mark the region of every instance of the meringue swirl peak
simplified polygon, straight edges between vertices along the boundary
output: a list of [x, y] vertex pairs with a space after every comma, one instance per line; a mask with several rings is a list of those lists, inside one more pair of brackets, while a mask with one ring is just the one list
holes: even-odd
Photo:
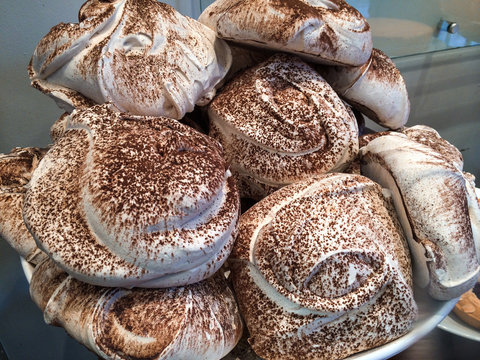
[[26, 196], [23, 211], [25, 222], [40, 247], [63, 269], [78, 279], [95, 285], [133, 287], [161, 287], [178, 286], [199, 281], [211, 275], [220, 268], [231, 250], [239, 212], [239, 200], [234, 181], [222, 157], [219, 143], [172, 119], [134, 116], [118, 112], [105, 105], [98, 105], [89, 109], [75, 111], [67, 121], [66, 131], [45, 156], [34, 173]]
[[344, 170], [358, 153], [358, 127], [355, 117], [326, 81], [306, 63], [296, 56], [289, 54], [275, 54], [267, 60], [247, 70], [230, 81], [217, 95], [208, 108], [210, 123], [210, 135], [220, 141], [225, 150], [226, 157], [239, 181], [239, 189], [242, 196], [260, 199], [282, 186], [322, 173]]
[[194, 108], [195, 104], [204, 105], [214, 97], [216, 87], [226, 74], [231, 64], [231, 55], [227, 44], [216, 37], [214, 32], [197, 21], [182, 15], [169, 5], [152, 0], [121, 0], [105, 2], [89, 0], [79, 10], [79, 23], [61, 23], [53, 27], [37, 46], [30, 63], [29, 70], [32, 85], [53, 98], [59, 106], [69, 112], [76, 108], [111, 102], [120, 110], [138, 115], [163, 116], [180, 119]]

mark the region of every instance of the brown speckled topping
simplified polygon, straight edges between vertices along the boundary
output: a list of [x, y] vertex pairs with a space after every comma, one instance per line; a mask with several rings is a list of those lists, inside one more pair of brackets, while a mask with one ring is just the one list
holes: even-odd
[[102, 103], [111, 102], [119, 109], [133, 114], [171, 117], [179, 120], [197, 104], [206, 105], [214, 95], [216, 86], [226, 74], [231, 63], [230, 51], [225, 42], [216, 38], [214, 32], [197, 21], [182, 15], [169, 5], [153, 0], [122, 0], [109, 2], [90, 0], [83, 5], [79, 13], [79, 24], [58, 24], [38, 43], [29, 66], [29, 73], [33, 86], [53, 97], [61, 107], [70, 112], [75, 108], [85, 107], [88, 102]]
[[22, 210], [25, 193], [33, 171], [37, 167], [40, 160], [44, 155], [48, 149], [34, 148], [14, 148], [9, 154], [0, 154], [0, 236], [6, 240], [22, 257], [34, 264], [36, 264], [42, 257], [33, 239], [24, 224], [22, 214]]
[[55, 26], [41, 39], [36, 48], [29, 67], [29, 72], [32, 79], [38, 76], [43, 79], [55, 72], [64, 60], [64, 54], [73, 48], [75, 54], [83, 50], [86, 46], [84, 43], [89, 31], [96, 32], [100, 32], [107, 24], [105, 20], [109, 18], [115, 11], [115, 7], [113, 4], [95, 0], [86, 2], [79, 11], [79, 20], [82, 24], [72, 23], [61, 23]]
[[378, 185], [360, 175], [328, 174], [284, 187], [256, 204], [242, 215], [238, 238], [231, 259], [233, 282], [241, 310], [250, 333], [250, 343], [259, 356], [266, 358], [299, 359], [298, 357], [321, 359], [342, 358], [354, 353], [385, 343], [404, 334], [410, 328], [417, 311], [413, 296], [409, 254], [403, 235], [389, 199], [384, 197]]
[[388, 83], [394, 83], [399, 81], [402, 77], [399, 70], [396, 67], [392, 60], [385, 54], [381, 50], [373, 48], [372, 53], [370, 67], [369, 71], [364, 75], [367, 77], [371, 77], [380, 81]]
[[[179, 119], [187, 112], [191, 112], [196, 101], [208, 92], [199, 95], [197, 99], [192, 99], [190, 93], [197, 91], [210, 80], [216, 84], [225, 74], [220, 74], [224, 69], [217, 71], [216, 66], [227, 67], [221, 54], [216, 58], [215, 50], [223, 49], [219, 42], [218, 49], [214, 49], [214, 36], [203, 25], [188, 18], [184, 18], [171, 6], [156, 1], [146, 0], [138, 1], [127, 1], [124, 12], [125, 23], [109, 42], [106, 57], [102, 59], [102, 72], [105, 78], [105, 85], [107, 89], [112, 85], [109, 96], [124, 110], [137, 114], [154, 115], [154, 104], [164, 105], [165, 115]], [[146, 44], [135, 44], [132, 39], [132, 50], [128, 49], [124, 45], [116, 43], [115, 37], [126, 39], [133, 34], [142, 35]], [[146, 112], [141, 112], [139, 104], [145, 104]], [[110, 70], [115, 78], [113, 82], [109, 77]], [[134, 46], [144, 46], [139, 51]], [[143, 88], [147, 91], [138, 91]]]
[[[219, 6], [209, 12], [209, 17], [221, 16], [238, 17], [239, 27], [246, 28], [257, 33], [266, 42], [275, 41], [285, 46], [289, 42], [294, 35], [297, 29], [299, 24], [312, 18], [323, 18], [329, 11], [334, 11], [337, 17], [345, 21], [349, 21], [353, 16], [361, 17], [357, 10], [351, 7], [344, 1], [331, 1], [332, 8], [321, 6], [316, 7], [309, 4], [308, 1], [296, 0], [286, 0], [256, 1], [248, 0], [235, 3], [231, 5], [226, 1], [224, 6], [229, 8], [223, 8]], [[269, 16], [265, 16], [262, 22], [251, 23], [251, 19], [243, 16], [245, 8], [256, 7], [256, 10], [260, 13], [268, 14], [272, 13], [277, 15]], [[328, 49], [337, 40], [332, 30], [327, 26], [326, 32], [322, 34], [318, 41], [320, 45]], [[222, 30], [228, 33], [228, 29], [221, 28], [220, 21], [217, 23], [220, 36], [225, 35]], [[368, 24], [365, 24], [364, 32], [369, 30]], [[272, 32], [272, 28], [279, 30]]]
[[[134, 292], [128, 292], [122, 295], [122, 290], [117, 290], [110, 293], [108, 297], [115, 297], [116, 293], [120, 293], [121, 295], [111, 303], [105, 302], [103, 307], [97, 310], [93, 331], [97, 334], [96, 345], [109, 356], [113, 356], [120, 351], [125, 352], [125, 356], [141, 359], [157, 359], [167, 347], [178, 335], [185, 317], [188, 291], [183, 288], [176, 289], [172, 288], [161, 293], [161, 298], [156, 290], [145, 290], [139, 289]], [[125, 336], [127, 331], [137, 336], [149, 339], [146, 343], [139, 341], [132, 341]], [[168, 309], [168, 311], [158, 312], [160, 304], [162, 309]], [[141, 319], [149, 321], [138, 321]]]
[[228, 0], [218, 0], [209, 6], [199, 17], [199, 21], [214, 29], [220, 37], [233, 41], [271, 49], [292, 52], [298, 55], [309, 57], [312, 61], [342, 64], [361, 65], [367, 61], [372, 48], [370, 29], [368, 24], [358, 11], [342, 0], [325, 1], [291, 0], [248, 0], [244, 1]]
[[31, 175], [41, 159], [47, 151], [49, 149], [43, 148], [13, 148], [9, 154], [0, 154], [0, 189], [7, 191], [11, 189], [16, 192], [25, 192], [25, 186], [30, 181]]
[[237, 343], [242, 333], [242, 324], [234, 297], [222, 274], [192, 285], [166, 289], [136, 289], [106, 288], [87, 284], [73, 279], [48, 260], [35, 269], [30, 287], [33, 299], [41, 308], [47, 323], [64, 327], [67, 332], [99, 356], [124, 360], [138, 360], [167, 358], [174, 356], [185, 359], [193, 358], [212, 359], [219, 359], [226, 355]]
[[446, 159], [452, 163], [461, 171], [463, 168], [463, 158], [461, 152], [453, 145], [441, 137], [437, 131], [430, 127], [421, 125], [417, 125], [412, 127], [403, 129], [403, 133], [413, 140], [429, 147], [433, 150], [442, 155]]
[[344, 167], [352, 160], [357, 151], [357, 143], [358, 131], [355, 119], [328, 84], [304, 62], [291, 55], [277, 54], [265, 62], [243, 73], [226, 85], [209, 106], [209, 115], [211, 123], [211, 135], [220, 140], [224, 148], [227, 159], [240, 177], [251, 176], [261, 183], [276, 187], [317, 174]]
[[68, 120], [68, 119], [70, 115], [69, 113], [65, 112], [56, 121], [51, 127], [50, 130], [50, 136], [51, 138], [54, 142], [58, 140], [65, 133]]
[[402, 224], [407, 235], [413, 255], [420, 266], [421, 281], [433, 297], [440, 300], [448, 300], [459, 296], [472, 287], [478, 278], [480, 271], [476, 238], [478, 231], [473, 224], [480, 220], [480, 212], [471, 205], [477, 206], [469, 191], [467, 181], [455, 162], [459, 162], [458, 151], [453, 151], [451, 145], [441, 140], [434, 130], [420, 127], [405, 130], [407, 135], [394, 132], [375, 138], [360, 150], [363, 173], [398, 195], [394, 198], [396, 210], [403, 220]]
[[372, 120], [384, 127], [394, 130], [402, 128], [406, 123], [408, 119], [410, 111], [410, 106], [407, 89], [403, 78], [400, 72], [396, 67], [393, 61], [381, 51], [373, 48], [370, 60], [366, 64], [357, 67], [353, 66], [317, 66], [316, 68], [332, 86], [337, 93], [356, 109], [367, 116]]
[[[418, 125], [410, 127], [405, 127], [396, 131], [403, 133], [410, 139], [416, 142], [427, 146], [450, 162], [461, 171], [463, 168], [463, 157], [460, 151], [453, 145], [441, 137], [435, 129], [424, 125]], [[368, 143], [376, 138], [393, 133], [388, 131], [384, 131], [364, 135], [359, 138], [359, 146], [362, 147], [367, 145]]]
[[43, 249], [64, 269], [83, 280], [95, 284], [134, 286], [166, 286], [163, 281], [193, 282], [210, 275], [220, 267], [231, 249], [239, 208], [239, 202], [235, 187], [222, 159], [220, 146], [205, 136], [171, 119], [134, 117], [118, 113], [104, 105], [77, 112], [69, 120], [66, 132], [56, 143], [35, 175], [25, 201], [24, 214], [28, 226]]
[[388, 131], [382, 131], [380, 132], [376, 132], [363, 135], [359, 137], [359, 147], [361, 148], [367, 145], [368, 145], [369, 142], [379, 137], [390, 134], [392, 132]]

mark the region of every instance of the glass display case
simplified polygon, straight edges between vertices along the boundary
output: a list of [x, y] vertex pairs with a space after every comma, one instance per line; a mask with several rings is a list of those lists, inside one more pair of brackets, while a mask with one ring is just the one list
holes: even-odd
[[[424, 124], [434, 127], [445, 138], [461, 150], [465, 161], [465, 170], [475, 175], [478, 184], [480, 177], [480, 0], [425, 0], [421, 1], [369, 0], [349, 0], [350, 4], [357, 8], [368, 20], [372, 29], [374, 45], [392, 58], [405, 79], [411, 104], [410, 118], [407, 125]], [[1, 75], [0, 94], [0, 153], [5, 153], [15, 146], [45, 146], [50, 143], [49, 128], [62, 112], [50, 99], [31, 87], [26, 68], [36, 44], [49, 28], [61, 22], [76, 22], [77, 12], [84, 0], [59, 1], [61, 0], [2, 2], [0, 14]], [[27, 283], [18, 255], [0, 238], [0, 360], [46, 359], [55, 360], [96, 360], [96, 356], [68, 336], [63, 329], [46, 325], [39, 310], [30, 299]], [[397, 355], [396, 360], [416, 358], [427, 359], [471, 359], [474, 354], [480, 354], [480, 342], [470, 340], [436, 329], [406, 352]], [[172, 0], [166, 2], [195, 19], [213, 0]], [[372, 123], [368, 123], [371, 128], [381, 129]]]

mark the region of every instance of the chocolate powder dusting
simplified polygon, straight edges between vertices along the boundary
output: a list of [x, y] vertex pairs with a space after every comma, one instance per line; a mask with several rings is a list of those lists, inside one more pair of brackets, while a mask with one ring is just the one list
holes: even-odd
[[180, 120], [187, 112], [192, 111], [196, 103], [205, 104], [214, 96], [215, 88], [225, 75], [231, 65], [231, 55], [227, 44], [217, 38], [212, 30], [192, 19], [182, 15], [169, 5], [153, 0], [127, 0], [111, 2], [91, 1], [85, 3], [79, 11], [79, 23], [57, 25], [39, 42], [28, 68], [33, 86], [55, 98], [68, 112], [84, 104], [78, 101], [79, 95], [97, 103], [112, 102], [120, 110], [140, 115], [166, 116]]
[[446, 159], [453, 163], [459, 170], [463, 170], [463, 158], [461, 153], [455, 146], [451, 144], [440, 136], [437, 131], [432, 128], [425, 126], [417, 126], [419, 125], [403, 129], [403, 133], [407, 135], [410, 139], [427, 146], [439, 154]]
[[371, 76], [382, 80], [387, 83], [395, 83], [399, 81], [398, 79], [402, 79], [400, 72], [390, 58], [384, 54], [381, 50], [377, 49], [373, 49], [372, 52], [371, 62], [370, 66], [372, 70], [366, 73], [366, 77]]
[[[110, 308], [107, 303], [97, 314], [94, 330], [97, 334], [96, 341], [100, 349], [110, 356], [117, 354], [122, 354], [129, 359], [157, 359], [167, 347], [172, 343], [179, 332], [183, 323], [187, 305], [185, 295], [186, 289], [181, 288], [162, 291], [139, 289], [118, 298]], [[125, 331], [140, 337], [153, 339], [147, 343], [130, 341], [125, 335]], [[168, 311], [158, 311], [163, 309], [168, 309]]]
[[[408, 220], [406, 232], [411, 234], [409, 240], [415, 248], [423, 247], [425, 252], [413, 252], [423, 266], [422, 276], [428, 284], [428, 293], [437, 300], [448, 300], [459, 296], [473, 286], [477, 279], [480, 267], [476, 253], [471, 217], [476, 213], [469, 211], [470, 194], [467, 187], [468, 181], [460, 170], [462, 163], [458, 151], [454, 151], [451, 145], [444, 142], [434, 130], [421, 126], [403, 130], [405, 134], [393, 132], [372, 140], [360, 151], [363, 163], [362, 172], [400, 196], [395, 198], [396, 208], [401, 210]], [[386, 181], [387, 177], [378, 174], [388, 174], [392, 181]], [[382, 172], [374, 170], [378, 167], [383, 168]]]
[[234, 297], [222, 274], [217, 274], [210, 278], [191, 285], [161, 289], [130, 289], [94, 286], [74, 279], [56, 266], [51, 259], [47, 259], [34, 270], [30, 286], [31, 296], [44, 313], [46, 322], [51, 325], [63, 326], [70, 335], [101, 357], [129, 360], [140, 360], [164, 358], [172, 355], [182, 358], [221, 358], [233, 348], [240, 338], [243, 327]]
[[385, 343], [406, 333], [415, 319], [417, 310], [411, 286], [411, 267], [408, 248], [391, 203], [383, 196], [380, 186], [362, 176], [335, 173], [320, 176], [284, 187], [256, 204], [242, 215], [238, 238], [230, 261], [234, 286], [240, 307], [250, 334], [249, 342], [259, 357], [293, 359], [300, 357], [324, 359], [341, 358]]
[[47, 151], [47, 148], [15, 148], [6, 154], [0, 154], [0, 236], [4, 239], [24, 258], [33, 264], [37, 263], [41, 260], [42, 255], [33, 239], [25, 226], [22, 215], [22, 210], [26, 191], [32, 175], [39, 163], [41, 159]]
[[[210, 135], [218, 139], [224, 147], [227, 160], [238, 175], [241, 183], [259, 183], [250, 187], [267, 186], [274, 188], [317, 174], [345, 167], [356, 155], [358, 144], [358, 130], [354, 116], [349, 113], [342, 102], [328, 84], [304, 62], [293, 55], [277, 54], [257, 66], [246, 71], [235, 78], [224, 87], [209, 106]], [[242, 196], [253, 196], [243, 192]]]
[[285, 52], [290, 52], [317, 62], [329, 64], [352, 65], [359, 66], [366, 62], [371, 54], [372, 44], [369, 25], [359, 12], [342, 0], [315, 2], [300, 0], [248, 0], [244, 1], [226, 0], [219, 0], [210, 5], [199, 17], [199, 21], [214, 29], [220, 37], [238, 43]]
[[[104, 105], [76, 112], [70, 119], [66, 131], [51, 149], [36, 181], [31, 186], [25, 201], [25, 217], [27, 225], [41, 247], [73, 275], [91, 283], [129, 286], [162, 280], [164, 274], [181, 272], [185, 262], [191, 264], [185, 277], [178, 280], [187, 283], [197, 281], [214, 273], [226, 259], [231, 248], [239, 210], [238, 195], [222, 156], [220, 144], [172, 119], [139, 117], [119, 113]], [[217, 260], [213, 267], [209, 265], [212, 258]]]
[[[260, 2], [252, 0], [237, 2], [232, 2], [224, 8], [220, 7], [217, 11], [221, 15], [228, 14], [232, 19], [237, 15], [240, 28], [249, 28], [251, 24], [255, 24], [254, 28], [249, 30], [254, 30], [259, 33], [264, 41], [274, 41], [284, 45], [291, 40], [293, 33], [297, 30], [298, 25], [310, 19], [322, 19], [325, 13], [334, 12], [336, 17], [347, 20], [351, 18], [361, 16], [356, 9], [351, 7], [344, 1], [332, 1], [333, 7], [329, 8], [321, 6], [313, 6], [302, 0], [273, 0], [266, 2]], [[251, 22], [249, 17], [243, 17], [244, 10], [251, 7], [261, 13], [264, 9], [269, 9], [272, 14], [282, 14], [282, 16], [274, 16], [264, 17], [263, 21], [257, 18], [257, 23]], [[336, 36], [331, 33], [327, 34], [322, 32], [322, 37], [319, 41], [325, 40], [330, 46], [333, 41], [331, 36]], [[370, 30], [367, 23], [363, 31]], [[214, 18], [214, 12], [209, 15]], [[277, 31], [271, 31], [271, 29], [277, 29]]]

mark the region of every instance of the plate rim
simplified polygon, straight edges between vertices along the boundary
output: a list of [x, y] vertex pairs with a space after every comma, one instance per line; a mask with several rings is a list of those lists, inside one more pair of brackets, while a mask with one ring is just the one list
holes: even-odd
[[[450, 313], [439, 323], [437, 327], [444, 331], [448, 332], [461, 337], [474, 341], [480, 342], [480, 329], [477, 329], [469, 325], [464, 322], [457, 316], [453, 313]], [[452, 326], [452, 323], [456, 325]], [[473, 332], [476, 335], [472, 335]]]

